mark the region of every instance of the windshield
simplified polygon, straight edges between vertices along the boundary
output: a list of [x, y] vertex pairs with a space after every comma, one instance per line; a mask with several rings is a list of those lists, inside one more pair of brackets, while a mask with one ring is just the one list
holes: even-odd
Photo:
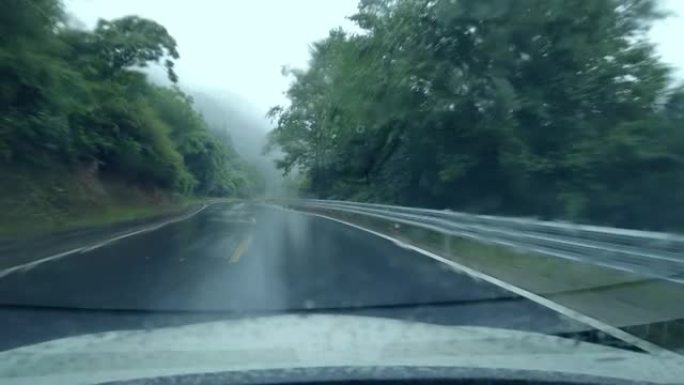
[[[390, 362], [434, 366], [456, 346], [442, 342], [477, 336], [477, 342], [456, 344], [474, 360], [458, 363], [546, 371], [569, 371], [628, 379], [639, 369], [643, 380], [666, 381], [655, 375], [684, 352], [684, 95], [680, 41], [684, 2], [647, 0], [519, 0], [364, 0], [212, 1], [4, 0], [0, 7], [0, 352], [8, 360], [57, 348], [62, 354], [95, 355], [140, 332], [166, 342], [115, 345], [142, 369], [157, 368], [143, 359], [144, 352], [190, 349], [209, 356], [239, 335], [250, 364], [271, 360], [277, 350], [300, 361], [277, 366], [359, 363], [364, 354], [351, 354], [323, 363], [298, 352], [297, 334], [313, 346], [334, 330], [351, 342], [330, 348], [363, 353], [362, 344], [372, 344], [385, 353], [398, 348]], [[13, 365], [13, 369], [0, 367], [0, 378], [55, 373], [45, 367]], [[601, 353], [589, 369], [559, 367]], [[549, 346], [560, 348], [554, 362], [532, 357], [551, 353]], [[616, 370], [616, 355], [635, 362]], [[476, 357], [506, 356], [516, 364]], [[219, 332], [206, 334], [202, 325], [214, 325]]]

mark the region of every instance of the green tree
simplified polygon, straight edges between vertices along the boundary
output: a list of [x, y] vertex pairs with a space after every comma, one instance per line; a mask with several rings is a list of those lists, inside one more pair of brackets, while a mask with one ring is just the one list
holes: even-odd
[[100, 20], [94, 32], [94, 43], [97, 47], [97, 52], [103, 63], [104, 76], [110, 76], [124, 69], [132, 67], [145, 67], [150, 62], [158, 62], [163, 59], [169, 80], [175, 83], [179, 79], [174, 71], [174, 60], [179, 58], [175, 39], [169, 35], [166, 29], [154, 21], [134, 16], [128, 16], [112, 21]]
[[0, 155], [3, 168], [74, 170], [86, 168], [133, 184], [202, 195], [225, 195], [251, 192], [254, 186], [248, 167], [237, 156], [230, 145], [229, 138], [219, 137], [212, 133], [201, 115], [194, 110], [191, 100], [178, 89], [153, 86], [139, 69], [153, 62], [164, 62], [171, 82], [177, 82], [173, 60], [179, 57], [175, 41], [162, 26], [151, 20], [131, 16], [109, 21], [101, 20], [93, 31], [74, 29], [66, 21], [59, 0], [8, 0], [0, 4], [0, 98]]
[[[645, 34], [652, 22], [661, 16], [652, 0], [526, 0], [521, 2], [421, 0], [362, 0], [353, 19], [365, 32], [349, 36], [338, 30], [314, 46], [307, 71], [290, 71], [295, 79], [288, 93], [291, 106], [271, 110], [276, 126], [270, 140], [285, 153], [278, 165], [286, 172], [295, 168], [306, 175], [310, 191], [320, 196], [372, 200], [482, 212], [539, 216], [638, 227], [657, 227], [656, 218], [647, 213], [653, 197], [660, 196], [663, 207], [678, 201], [660, 194], [663, 183], [673, 185], [680, 168], [665, 134], [675, 125], [662, 114], [676, 114], [674, 95], [667, 110], [660, 107], [668, 92], [668, 68], [658, 61]], [[634, 170], [640, 170], [644, 186], [634, 188]]]

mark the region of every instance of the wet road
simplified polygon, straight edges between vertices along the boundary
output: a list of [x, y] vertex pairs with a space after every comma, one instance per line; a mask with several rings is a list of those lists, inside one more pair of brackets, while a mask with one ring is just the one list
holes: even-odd
[[486, 326], [552, 333], [580, 330], [584, 327], [554, 312], [487, 283], [477, 281], [421, 254], [402, 248], [387, 240], [331, 220], [272, 207], [246, 204], [214, 204], [188, 219], [167, 225], [157, 230], [122, 239], [95, 249], [38, 265], [26, 271], [16, 271], [0, 279], [0, 349], [72, 335], [110, 330], [151, 328], [229, 318], [295, 312], [324, 312], [389, 317], [445, 324]]

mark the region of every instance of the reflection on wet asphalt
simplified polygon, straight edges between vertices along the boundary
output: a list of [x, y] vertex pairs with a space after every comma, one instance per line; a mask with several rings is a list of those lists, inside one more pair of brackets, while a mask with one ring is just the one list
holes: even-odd
[[363, 231], [326, 219], [267, 206], [242, 204], [215, 204], [189, 219], [164, 226], [158, 230], [126, 238], [86, 253], [76, 254], [0, 278], [0, 322], [0, 349], [67, 336], [111, 330], [151, 328], [238, 317], [300, 312], [324, 312], [389, 317], [453, 325], [476, 325], [555, 333], [579, 330], [583, 327], [545, 308], [484, 282], [479, 282], [436, 261]]

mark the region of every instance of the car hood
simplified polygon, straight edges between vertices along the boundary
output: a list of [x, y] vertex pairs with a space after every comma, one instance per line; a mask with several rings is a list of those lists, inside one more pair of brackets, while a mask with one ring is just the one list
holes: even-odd
[[318, 314], [314, 315], [289, 315], [251, 318], [141, 331], [118, 331], [66, 338], [15, 349], [0, 353], [0, 384], [89, 384], [110, 381], [183, 374], [292, 368], [338, 367], [391, 367], [395, 366], [480, 368], [542, 371], [581, 374], [658, 383], [678, 383], [684, 376], [682, 361], [673, 356], [656, 356], [533, 333], [479, 327], [445, 326], [380, 318]]

